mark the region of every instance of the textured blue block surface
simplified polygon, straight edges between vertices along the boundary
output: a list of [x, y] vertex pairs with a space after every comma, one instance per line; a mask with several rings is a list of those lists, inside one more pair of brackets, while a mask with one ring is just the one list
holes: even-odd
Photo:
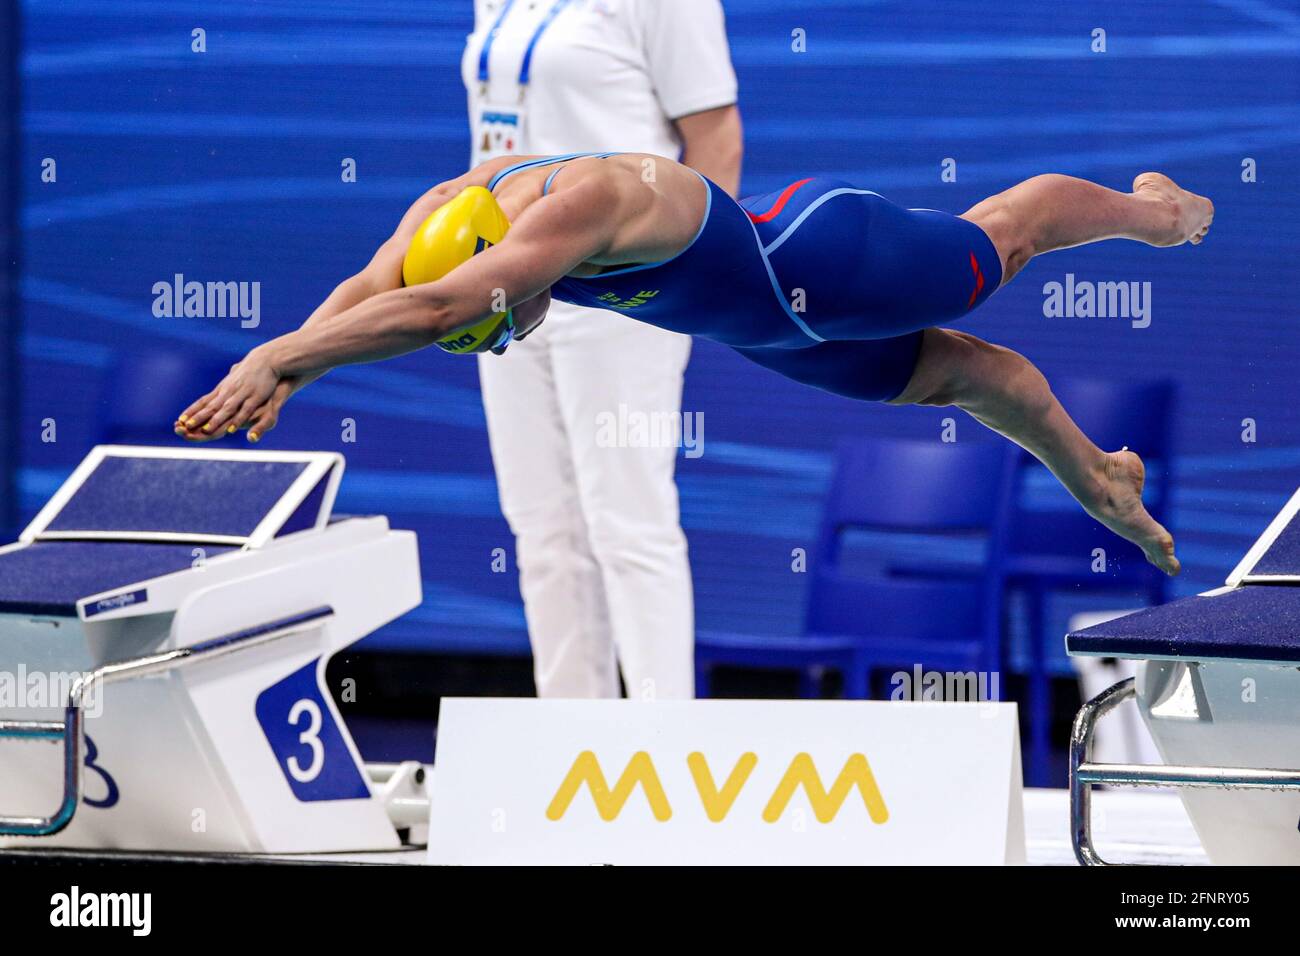
[[1195, 596], [1145, 610], [1067, 635], [1067, 649], [1072, 653], [1128, 658], [1173, 657], [1194, 660], [1245, 660], [1300, 661], [1300, 588], [1289, 585], [1249, 585], [1212, 597]]
[[1300, 516], [1296, 516], [1288, 525], [1251, 570], [1251, 575], [1300, 575]]
[[106, 457], [49, 526], [50, 531], [147, 531], [242, 536], [249, 535], [307, 466], [301, 462], [229, 461], [115, 457]]
[[[0, 613], [74, 615], [77, 600], [87, 596], [189, 568], [195, 560], [193, 545], [105, 542], [54, 541], [40, 542], [0, 556]], [[233, 549], [207, 546], [202, 550], [209, 559]]]

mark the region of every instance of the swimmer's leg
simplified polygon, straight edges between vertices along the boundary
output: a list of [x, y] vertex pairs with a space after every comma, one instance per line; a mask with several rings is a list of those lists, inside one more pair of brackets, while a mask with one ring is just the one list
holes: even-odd
[[1093, 518], [1142, 549], [1149, 561], [1171, 576], [1181, 569], [1170, 533], [1149, 515], [1141, 500], [1145, 469], [1139, 456], [1129, 451], [1103, 452], [1085, 436], [1056, 399], [1042, 373], [1022, 355], [961, 332], [932, 328], [925, 331], [919, 358], [907, 386], [893, 404], [954, 405], [1039, 458]]
[[1144, 173], [1135, 178], [1132, 193], [1121, 193], [1085, 180], [1058, 174], [1039, 175], [972, 206], [962, 217], [980, 226], [996, 247], [1003, 266], [1004, 284], [1035, 255], [1111, 238], [1127, 238], [1155, 246], [1175, 246], [1186, 242], [1199, 243], [1207, 233], [1215, 211], [1210, 200], [1179, 188], [1172, 180], [1158, 173]]
[[918, 359], [923, 339], [921, 331], [897, 337], [854, 341], [828, 341], [802, 349], [766, 348], [734, 348], [737, 354], [795, 381], [837, 395], [856, 400], [877, 402], [890, 400], [899, 395], [907, 385]]

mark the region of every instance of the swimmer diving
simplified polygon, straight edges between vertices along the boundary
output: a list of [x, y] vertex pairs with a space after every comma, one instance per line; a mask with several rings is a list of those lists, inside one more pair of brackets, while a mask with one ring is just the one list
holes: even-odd
[[338, 365], [376, 362], [435, 345], [453, 354], [499, 353], [543, 322], [551, 298], [611, 310], [659, 327], [711, 339], [784, 376], [847, 398], [901, 405], [955, 406], [1038, 458], [1093, 518], [1142, 549], [1148, 561], [1171, 576], [1180, 570], [1172, 536], [1143, 506], [1144, 465], [1135, 451], [1101, 451], [1073, 422], [1038, 369], [1024, 356], [945, 325], [966, 317], [1038, 255], [1117, 237], [1164, 248], [1202, 242], [1213, 220], [1214, 204], [1156, 172], [1140, 173], [1127, 194], [1059, 173], [1032, 177], [957, 214], [899, 207], [877, 193], [826, 177], [800, 179], [779, 192], [738, 201], [690, 167], [644, 153], [495, 158], [419, 197], [362, 271], [340, 283], [299, 329], [254, 347], [214, 388], [191, 403], [174, 422], [177, 435], [198, 442], [245, 431], [253, 443], [274, 427], [289, 396]]

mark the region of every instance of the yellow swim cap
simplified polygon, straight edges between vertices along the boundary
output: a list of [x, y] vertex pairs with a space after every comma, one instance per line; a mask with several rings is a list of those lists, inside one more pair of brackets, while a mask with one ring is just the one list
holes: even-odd
[[[479, 252], [502, 241], [510, 225], [492, 193], [483, 187], [473, 186], [467, 188], [428, 217], [417, 230], [407, 250], [403, 264], [403, 282], [408, 286], [430, 282], [441, 278]], [[513, 333], [513, 313], [508, 309], [467, 328], [461, 329], [434, 343], [450, 354], [469, 354], [504, 348]]]

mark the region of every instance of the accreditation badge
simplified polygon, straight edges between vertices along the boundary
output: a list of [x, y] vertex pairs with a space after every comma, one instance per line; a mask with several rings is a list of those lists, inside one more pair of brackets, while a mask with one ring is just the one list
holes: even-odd
[[523, 150], [525, 118], [526, 114], [522, 104], [504, 106], [484, 104], [479, 111], [474, 131], [473, 164], [476, 166], [488, 160], [502, 156], [519, 154]]

